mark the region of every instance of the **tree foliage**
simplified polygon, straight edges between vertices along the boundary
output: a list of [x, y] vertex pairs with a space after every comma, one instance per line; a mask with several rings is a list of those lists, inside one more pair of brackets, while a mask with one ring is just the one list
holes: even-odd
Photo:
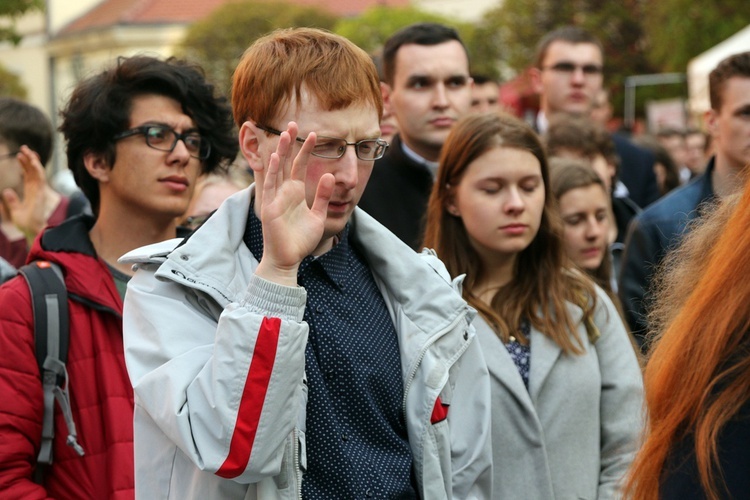
[[208, 79], [227, 95], [230, 91], [232, 74], [245, 50], [258, 38], [278, 28], [297, 27], [316, 27], [332, 30], [336, 20], [336, 16], [320, 9], [279, 3], [249, 1], [248, 0], [225, 4], [205, 19], [195, 23], [191, 26], [178, 50], [177, 54], [201, 65], [205, 71]]
[[645, 37], [641, 21], [647, 13], [644, 4], [645, 0], [576, 0], [568, 2], [560, 2], [556, 0], [505, 0], [501, 5], [488, 13], [483, 20], [483, 28], [494, 35], [494, 41], [499, 47], [504, 60], [508, 67], [519, 73], [534, 64], [536, 45], [547, 32], [566, 25], [578, 26], [592, 33], [601, 40], [604, 51], [606, 86], [610, 89], [615, 107], [620, 108], [622, 104], [622, 90], [625, 76], [652, 73], [657, 71], [649, 61], [644, 50]]
[[27, 90], [18, 76], [5, 68], [4, 66], [0, 65], [0, 96], [14, 97], [25, 100], [27, 96]]
[[15, 22], [17, 18], [28, 12], [35, 10], [41, 10], [44, 6], [44, 0], [2, 0], [0, 3], [0, 19], [3, 20], [0, 26], [0, 42], [9, 41], [15, 45], [21, 42], [21, 37], [15, 29]]
[[371, 53], [382, 47], [386, 40], [394, 33], [404, 27], [417, 22], [435, 22], [454, 27], [459, 33], [467, 48], [470, 58], [472, 72], [484, 74], [493, 78], [498, 78], [498, 64], [499, 52], [497, 46], [492, 43], [492, 38], [483, 27], [456, 21], [433, 13], [427, 12], [411, 7], [395, 7], [376, 6], [370, 8], [357, 17], [341, 20], [336, 24], [334, 31], [350, 40], [367, 52]]
[[747, 0], [729, 0], [696, 2], [692, 0], [660, 0], [649, 2], [648, 15], [643, 17], [643, 26], [647, 36], [647, 51], [649, 59], [656, 67], [665, 72], [685, 72], [688, 62], [693, 58], [729, 37], [750, 24], [750, 11]]
[[652, 70], [643, 52], [643, 31], [640, 25], [641, 12], [639, 3], [633, 0], [614, 2], [610, 0], [580, 0], [568, 2], [560, 2], [556, 0], [505, 0], [502, 5], [485, 15], [484, 26], [486, 30], [495, 32], [495, 41], [500, 45], [503, 58], [509, 67], [519, 72], [533, 64], [536, 45], [547, 32], [566, 25], [580, 26], [601, 39], [604, 48], [604, 58], [607, 71], [612, 76], [643, 73]]

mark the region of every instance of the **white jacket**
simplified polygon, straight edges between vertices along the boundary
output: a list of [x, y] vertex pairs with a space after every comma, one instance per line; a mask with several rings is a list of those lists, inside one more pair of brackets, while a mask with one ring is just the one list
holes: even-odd
[[[291, 499], [300, 498], [302, 472], [306, 458], [304, 446], [306, 391], [304, 372], [308, 325], [302, 321], [307, 294], [303, 288], [280, 286], [253, 275], [258, 263], [243, 241], [252, 192], [252, 186], [228, 199], [217, 212], [180, 247], [175, 240], [132, 251], [120, 260], [135, 263], [138, 270], [130, 282], [125, 300], [124, 339], [127, 366], [135, 393], [135, 433], [136, 497], [140, 499]], [[470, 321], [475, 313], [456, 292], [441, 262], [431, 254], [417, 254], [358, 208], [351, 219], [351, 234], [360, 245], [382, 293], [398, 335], [404, 387], [404, 412], [420, 496], [426, 500], [452, 498], [489, 498], [491, 494], [491, 465], [489, 375]], [[435, 404], [449, 405], [447, 419], [431, 424]]]

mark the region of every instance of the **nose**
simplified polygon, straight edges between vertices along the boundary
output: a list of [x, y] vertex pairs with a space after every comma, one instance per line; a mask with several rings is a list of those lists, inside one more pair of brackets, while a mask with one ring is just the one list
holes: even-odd
[[525, 208], [524, 200], [519, 191], [517, 187], [513, 186], [508, 189], [506, 197], [504, 203], [503, 208], [506, 213], [513, 214], [519, 214], [523, 212]]
[[572, 83], [579, 85], [583, 85], [585, 81], [585, 75], [582, 66], [576, 66], [571, 76]]
[[359, 159], [357, 158], [355, 150], [353, 146], [348, 146], [345, 153], [342, 157], [335, 161], [336, 165], [335, 171], [333, 173], [337, 184], [341, 185], [347, 189], [353, 189], [358, 184], [358, 171]]
[[169, 153], [167, 161], [171, 164], [175, 163], [186, 164], [190, 158], [190, 154], [185, 144], [182, 139], [178, 139], [172, 151]]
[[449, 103], [447, 91], [445, 85], [442, 83], [438, 83], [435, 87], [433, 95], [433, 107], [440, 109], [444, 109], [448, 107]]
[[586, 231], [585, 235], [588, 240], [593, 241], [598, 240], [604, 233], [604, 224], [592, 216], [588, 220], [586, 227]]

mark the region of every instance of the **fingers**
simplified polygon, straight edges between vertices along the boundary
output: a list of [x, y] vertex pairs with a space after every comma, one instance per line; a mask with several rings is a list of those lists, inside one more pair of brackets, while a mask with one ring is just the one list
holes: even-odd
[[314, 201], [312, 206], [311, 211], [324, 219], [327, 217], [327, 208], [333, 192], [335, 184], [335, 177], [330, 173], [325, 173], [319, 180]]
[[296, 122], [288, 122], [287, 130], [281, 134], [277, 148], [277, 152], [280, 157], [280, 170], [282, 174], [281, 182], [282, 181], [289, 178], [291, 174], [292, 163], [292, 156], [293, 146], [296, 141], [298, 130]]
[[17, 158], [24, 172], [24, 180], [43, 181], [45, 178], [44, 167], [42, 165], [38, 154], [26, 146], [21, 146]]
[[17, 193], [11, 188], [8, 188], [2, 191], [2, 199], [3, 203], [7, 210], [9, 216], [20, 207], [21, 201]]
[[266, 168], [265, 177], [263, 187], [263, 198], [264, 202], [270, 202], [275, 199], [278, 184], [279, 174], [279, 170], [280, 158], [278, 153], [275, 152], [270, 155], [268, 166]]
[[291, 175], [292, 179], [304, 181], [306, 176], [308, 162], [312, 152], [316, 144], [317, 138], [315, 133], [311, 132], [307, 137], [295, 159], [292, 166]]

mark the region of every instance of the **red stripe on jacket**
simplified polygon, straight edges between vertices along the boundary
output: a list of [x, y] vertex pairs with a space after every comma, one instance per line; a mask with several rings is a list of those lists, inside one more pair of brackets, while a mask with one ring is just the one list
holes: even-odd
[[235, 428], [230, 445], [228, 456], [216, 474], [221, 477], [229, 479], [239, 476], [247, 467], [257, 430], [262, 409], [273, 368], [276, 354], [281, 322], [280, 318], [271, 318], [265, 317], [262, 322], [256, 343], [239, 407]]

